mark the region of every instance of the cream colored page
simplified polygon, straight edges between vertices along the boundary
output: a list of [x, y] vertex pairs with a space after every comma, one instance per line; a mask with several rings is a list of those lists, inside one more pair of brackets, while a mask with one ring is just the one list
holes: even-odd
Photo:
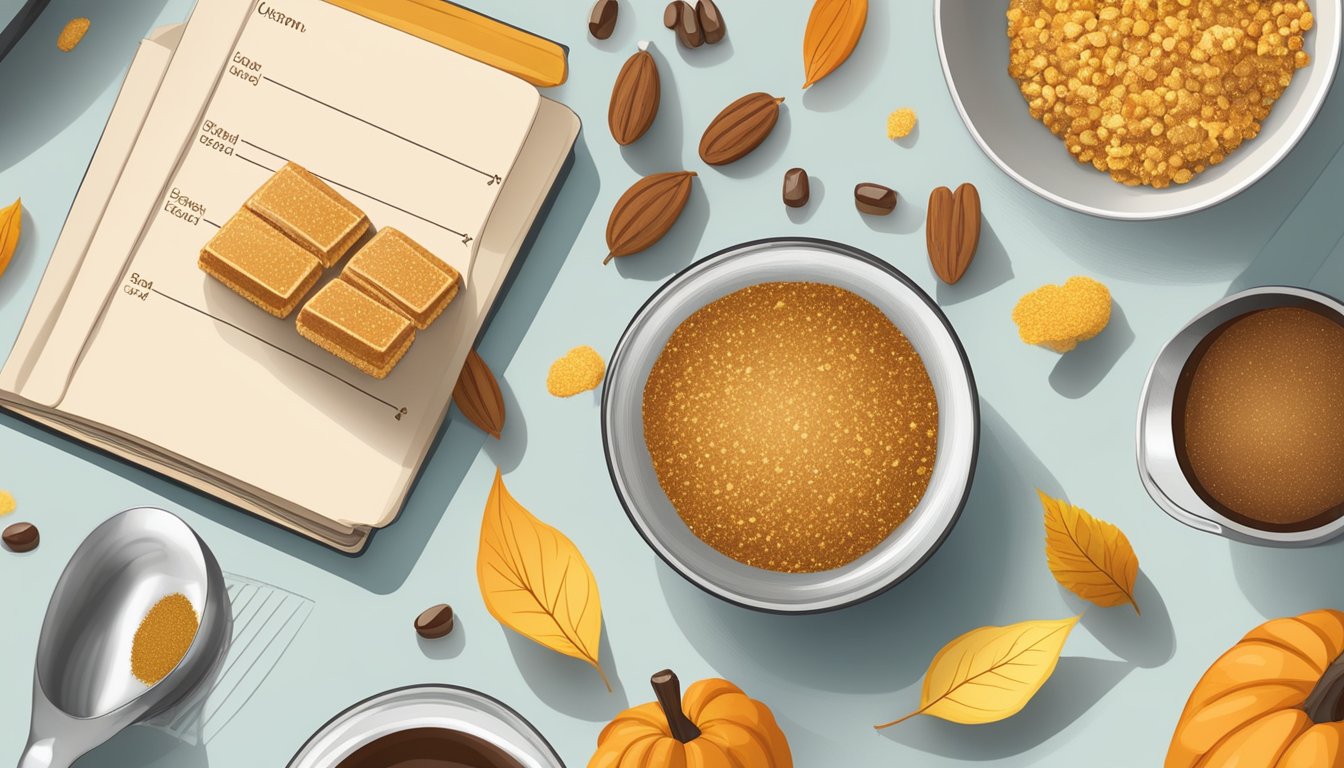
[[[460, 297], [482, 321], [495, 300], [520, 249], [576, 140], [580, 127], [578, 117], [565, 106], [543, 98], [533, 130], [514, 169], [513, 183], [504, 190], [481, 245], [465, 295]], [[444, 406], [438, 418], [422, 420], [417, 427], [426, 443], [431, 439], [441, 420], [462, 365], [477, 336], [481, 323], [479, 319], [476, 323], [454, 324], [448, 332], [451, 338], [444, 343], [446, 372], [438, 384]], [[408, 466], [403, 483], [408, 487], [416, 468]], [[388, 524], [392, 519], [391, 515], [374, 523], [377, 528]]]
[[[172, 49], [151, 38], [141, 43], [99, 142], [96, 154], [87, 170], [20, 333], [0, 374], [0, 388], [19, 394], [47, 343], [77, 271], [128, 158], [171, 56]], [[162, 32], [155, 37], [174, 37], [173, 32]]]
[[468, 275], [476, 240], [532, 124], [540, 97], [530, 86], [471, 60], [316, 0], [286, 0], [254, 6], [232, 56], [201, 88], [218, 85], [108, 306], [60, 407], [68, 413], [109, 426], [334, 520], [357, 526], [384, 519], [424, 446], [415, 427], [443, 409], [437, 386], [462, 324], [479, 327], [482, 308], [471, 303], [471, 286], [416, 342], [387, 380], [372, 379], [297, 335], [292, 319], [274, 319], [198, 270], [198, 250], [274, 169], [290, 159], [327, 178], [369, 215], [376, 227], [396, 226]]

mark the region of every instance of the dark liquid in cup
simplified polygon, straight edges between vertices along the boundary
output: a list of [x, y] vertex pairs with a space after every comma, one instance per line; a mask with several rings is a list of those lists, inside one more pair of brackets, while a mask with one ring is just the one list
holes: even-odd
[[1252, 312], [1229, 321], [1209, 334], [1195, 350], [1182, 371], [1174, 397], [1173, 426], [1179, 462], [1188, 480], [1207, 504], [1231, 519], [1254, 528], [1272, 531], [1299, 531], [1317, 528], [1344, 515], [1344, 328], [1339, 317], [1300, 307], [1279, 307]]
[[521, 764], [498, 747], [480, 738], [454, 730], [426, 727], [397, 732], [382, 737], [362, 747], [341, 762], [337, 768], [524, 768]]

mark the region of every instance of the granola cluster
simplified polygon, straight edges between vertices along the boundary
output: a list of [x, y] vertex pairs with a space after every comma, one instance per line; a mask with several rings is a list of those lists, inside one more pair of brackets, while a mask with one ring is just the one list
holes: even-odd
[[1261, 124], [1296, 72], [1310, 62], [1302, 38], [1313, 25], [1313, 15], [1306, 1], [1260, 2], [1253, 0], [1014, 0], [1007, 14], [1010, 43], [1009, 73], [1017, 80], [1032, 115], [1064, 140], [1071, 154], [1124, 184], [1161, 188], [1186, 182], [1259, 133]]

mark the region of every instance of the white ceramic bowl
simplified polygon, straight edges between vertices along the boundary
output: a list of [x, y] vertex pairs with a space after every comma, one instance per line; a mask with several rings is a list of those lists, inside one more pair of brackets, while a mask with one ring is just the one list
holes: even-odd
[[996, 164], [1025, 187], [1061, 206], [1093, 215], [1121, 220], [1152, 220], [1182, 215], [1217, 205], [1246, 189], [1276, 166], [1304, 135], [1326, 98], [1338, 64], [1341, 34], [1341, 12], [1339, 0], [1315, 0], [1311, 3], [1316, 25], [1305, 37], [1305, 49], [1312, 57], [1312, 63], [1298, 72], [1263, 124], [1261, 133], [1187, 184], [1156, 190], [1146, 187], [1127, 187], [1112, 180], [1109, 175], [1077, 162], [1059, 139], [1031, 116], [1016, 83], [1007, 73], [1009, 44], [1005, 16], [1010, 0], [934, 0], [937, 40], [944, 73], [952, 98], [973, 138]]
[[[754, 609], [783, 613], [806, 613], [835, 609], [872, 597], [898, 582], [929, 558], [953, 527], [966, 500], [978, 450], [979, 420], [978, 399], [971, 369], [957, 336], [935, 303], [896, 269], [867, 253], [826, 241], [795, 238], [759, 241], [730, 248], [695, 263], [663, 285], [637, 313], [615, 350], [604, 384], [602, 421], [604, 445], [614, 486], [632, 522], [654, 551], [687, 580], [719, 598]], [[661, 488], [644, 439], [642, 413], [643, 393], [650, 371], [674, 330], [692, 313], [711, 302], [756, 283], [799, 281], [826, 283], [852, 291], [880, 308], [913, 344], [930, 375], [939, 406], [938, 445], [934, 468], [927, 491], [909, 518], [868, 554], [839, 569], [809, 574], [780, 573], [747, 566], [714, 550], [689, 530]]]

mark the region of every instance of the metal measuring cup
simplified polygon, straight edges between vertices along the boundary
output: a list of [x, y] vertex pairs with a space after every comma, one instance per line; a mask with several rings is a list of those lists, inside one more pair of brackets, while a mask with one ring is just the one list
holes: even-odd
[[1344, 533], [1344, 516], [1336, 517], [1310, 528], [1284, 531], [1260, 529], [1231, 518], [1215, 509], [1201, 496], [1181, 467], [1173, 420], [1180, 377], [1199, 345], [1211, 334], [1225, 324], [1252, 312], [1283, 307], [1296, 307], [1316, 311], [1344, 322], [1344, 304], [1328, 295], [1307, 289], [1283, 286], [1266, 286], [1246, 290], [1227, 297], [1204, 310], [1183, 328], [1164, 346], [1152, 366], [1144, 386], [1139, 405], [1136, 443], [1139, 474], [1145, 488], [1154, 501], [1172, 518], [1192, 528], [1246, 543], [1291, 547], [1320, 544]]

